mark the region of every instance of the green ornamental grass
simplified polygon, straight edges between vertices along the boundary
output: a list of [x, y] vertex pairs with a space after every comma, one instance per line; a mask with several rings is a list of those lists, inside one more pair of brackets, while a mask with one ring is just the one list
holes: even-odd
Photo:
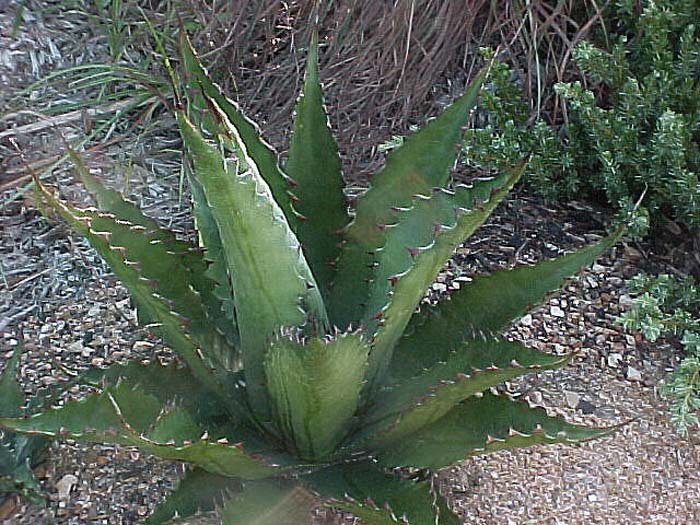
[[81, 379], [99, 392], [28, 417], [3, 417], [0, 422], [6, 429], [31, 435], [136, 446], [159, 457], [187, 462], [191, 466], [175, 491], [145, 522], [152, 525], [203, 513], [212, 513], [212, 522], [230, 524], [309, 524], [311, 504], [319, 501], [364, 519], [367, 523], [458, 524], [460, 520], [431, 483], [406, 476], [410, 469], [440, 469], [475, 454], [542, 443], [574, 443], [609, 431], [573, 425], [496, 391], [495, 385], [521, 375], [564, 366], [572, 357], [544, 353], [499, 336], [500, 332], [618, 240], [620, 232], [560, 258], [474, 278], [434, 306], [423, 302], [425, 292], [458, 246], [480, 226], [526, 171], [524, 161], [496, 176], [465, 185], [451, 183], [450, 171], [485, 73], [479, 73], [461, 98], [394, 149], [350, 213], [344, 194], [337, 150], [323, 109], [315, 38], [310, 46], [305, 79], [297, 105], [288, 156], [283, 168], [254, 125], [210, 80], [186, 37], [181, 37], [182, 73], [188, 99], [174, 110], [183, 141], [199, 244], [191, 247], [94, 178], [71, 151], [81, 179], [94, 196], [100, 209], [78, 209], [61, 199], [55, 191], [36, 180], [38, 200], [89, 240], [132, 294], [140, 322], [162, 336], [183, 364], [131, 363], [87, 372]]

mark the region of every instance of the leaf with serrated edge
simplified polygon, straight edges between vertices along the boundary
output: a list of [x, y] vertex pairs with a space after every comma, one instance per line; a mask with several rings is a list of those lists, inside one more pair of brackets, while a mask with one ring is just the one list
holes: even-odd
[[219, 513], [222, 525], [298, 525], [311, 524], [311, 510], [314, 500], [310, 493], [300, 485], [289, 480], [275, 479], [244, 482], [242, 490], [227, 501]]
[[[164, 365], [155, 361], [146, 365], [139, 362], [131, 362], [124, 364], [114, 364], [107, 368], [95, 368], [87, 370], [78, 376], [76, 383], [81, 384], [87, 384], [102, 388], [115, 384], [121, 380], [125, 381], [147, 394], [156, 397], [162, 405], [173, 402], [185, 408], [196, 417], [198, 422], [203, 423], [210, 419], [227, 413], [227, 408], [222, 404], [222, 400], [214, 396], [200, 385], [188, 368], [180, 366], [174, 363]], [[243, 394], [235, 391], [235, 385], [227, 389], [232, 395], [241, 398]], [[239, 405], [243, 406], [243, 400], [239, 398]]]
[[[113, 233], [112, 244], [131, 249], [131, 262], [140, 263], [142, 276], [151, 280], [156, 292], [173, 301], [180, 311], [186, 310], [191, 322], [190, 333], [216, 360], [216, 365], [230, 370], [235, 368], [235, 348], [231, 345], [236, 342], [237, 335], [231, 321], [224, 316], [220, 301], [215, 294], [215, 282], [207, 276], [207, 264], [200, 253], [186, 242], [177, 239], [173, 233], [161, 227], [156, 221], [145, 215], [133, 204], [123, 199], [119, 193], [106, 187], [90, 173], [77, 152], [68, 146], [67, 150], [82, 182], [94, 197], [102, 212], [114, 215], [115, 222], [104, 219], [104, 230]], [[215, 324], [220, 332], [211, 329], [211, 321]], [[223, 339], [221, 334], [225, 335], [231, 343]]]
[[[298, 241], [256, 170], [252, 158], [245, 159], [250, 169], [241, 175], [222, 158], [220, 152], [205, 141], [181, 111], [177, 115], [183, 139], [194, 164], [194, 175], [202, 185], [208, 203], [216, 220], [223, 244], [230, 275], [235, 277], [234, 298], [241, 341], [242, 356], [251, 406], [262, 421], [269, 419], [269, 412], [263, 367], [263, 358], [270, 339], [280, 327], [299, 326], [312, 321], [320, 333], [325, 333], [327, 322], [324, 306], [317, 286], [302, 252]], [[244, 150], [233, 126], [225, 126], [244, 154]], [[218, 115], [225, 122], [225, 114]], [[216, 110], [214, 101], [211, 107]]]
[[[187, 75], [186, 79], [190, 81], [190, 90], [200, 91], [205, 96], [215, 101], [217, 105], [226, 115], [231, 124], [235, 127], [248, 154], [257, 166], [261, 176], [268, 185], [275, 200], [281, 208], [292, 230], [296, 231], [299, 222], [296, 214], [292, 208], [289, 191], [292, 185], [289, 179], [279, 167], [277, 156], [270, 145], [261, 138], [259, 129], [255, 123], [247, 118], [236, 103], [224, 95], [220, 88], [211, 81], [208, 74], [197, 55], [189, 39], [183, 31], [180, 36], [180, 49]], [[213, 133], [213, 129], [208, 129], [209, 133]]]
[[287, 441], [300, 457], [311, 460], [321, 460], [333, 452], [350, 427], [349, 423], [356, 410], [366, 368], [369, 349], [359, 334], [345, 334], [323, 340], [315, 338], [300, 343], [283, 337], [274, 340], [265, 360], [265, 367], [268, 389], [272, 403], [274, 417]]
[[435, 239], [430, 245], [416, 252], [414, 264], [403, 274], [399, 276], [394, 284], [390, 301], [381, 313], [381, 323], [373, 342], [368, 377], [368, 392], [374, 391], [383, 380], [390, 361], [393, 349], [427, 289], [457, 247], [461, 243], [482, 224], [520, 178], [525, 168], [525, 164], [521, 164], [510, 171], [492, 179], [478, 181], [472, 186], [461, 186], [456, 188], [452, 197], [442, 192], [435, 194], [432, 198], [443, 197], [454, 208], [454, 219], [449, 223], [435, 229]]
[[[459, 290], [452, 292], [437, 305], [421, 307], [421, 311], [413, 316], [403, 336], [397, 343], [392, 364], [392, 371], [410, 368], [401, 374], [415, 374], [443, 359], [445, 354], [466, 338], [480, 332], [496, 333], [505, 328], [507, 324], [542, 302], [548, 293], [559, 289], [564, 281], [592, 263], [598, 256], [617, 242], [624, 230], [618, 229], [615, 233], [598, 242], [551, 260], [547, 260], [531, 266], [519, 266], [512, 269], [497, 271], [489, 275], [477, 276], [469, 283], [463, 283]], [[431, 348], [431, 352], [424, 352], [423, 348]]]
[[373, 525], [392, 525], [399, 523], [414, 525], [432, 524], [439, 525], [458, 525], [461, 521], [448, 507], [443, 497], [437, 493], [437, 487], [432, 487], [430, 482], [419, 482], [403, 479], [383, 471], [370, 461], [344, 464], [321, 470], [304, 478], [307, 485], [321, 496], [329, 500], [327, 505], [352, 513]]
[[197, 513], [211, 511], [221, 505], [231, 494], [241, 490], [242, 486], [241, 480], [234, 478], [212, 474], [199, 468], [193, 468], [188, 470], [173, 492], [155, 510], [145, 521], [145, 525], [159, 525], [167, 523], [176, 515], [181, 520], [192, 516]]
[[428, 192], [434, 187], [444, 187], [449, 179], [449, 173], [457, 154], [457, 145], [462, 137], [462, 128], [467, 122], [485, 76], [485, 71], [481, 71], [473, 80], [464, 94], [436, 118], [429, 122], [420, 130], [406, 138], [402, 146], [392, 151], [387, 158], [385, 167], [373, 177], [369, 189], [358, 198], [355, 210], [355, 216], [344, 234], [345, 242], [338, 261], [336, 279], [332, 289], [332, 300], [329, 309], [334, 324], [341, 328], [359, 320], [367, 293], [367, 284], [371, 276], [372, 252], [381, 246], [384, 238], [381, 228], [391, 220], [392, 208], [409, 206], [415, 194]]
[[[107, 389], [103, 393], [90, 395], [81, 401], [71, 401], [62, 406], [25, 418], [0, 418], [0, 426], [27, 434], [55, 438], [132, 445], [162, 458], [189, 462], [215, 474], [251, 479], [258, 479], [282, 473], [282, 469], [269, 465], [247, 454], [241, 444], [231, 445], [227, 442], [206, 439], [188, 440], [182, 439], [186, 435], [195, 439], [192, 423], [177, 416], [179, 421], [187, 424], [186, 429], [174, 426], [177, 420], [168, 420], [163, 424], [169, 426], [170, 436], [164, 434], [163, 429], [158, 430], [158, 419], [161, 408], [156, 398], [148, 395], [123, 382], [118, 385]], [[156, 441], [148, 436], [152, 433], [162, 441]]]
[[294, 208], [306, 219], [300, 222], [296, 232], [324, 298], [328, 297], [330, 283], [335, 273], [334, 266], [339, 253], [340, 232], [348, 223], [347, 205], [343, 192], [343, 182], [337, 147], [329, 127], [328, 119], [324, 110], [318, 70], [317, 47], [317, 36], [315, 32], [308, 50], [306, 75], [303, 88], [296, 105], [294, 124], [284, 171], [296, 182], [293, 192], [296, 198]]
[[184, 320], [176, 313], [158, 296], [154, 292], [150, 284], [142, 279], [134, 267], [127, 264], [122, 253], [109, 243], [109, 236], [91, 228], [91, 223], [96, 214], [86, 210], [78, 210], [70, 206], [55, 196], [39, 181], [35, 181], [44, 201], [75, 229], [79, 233], [85, 237], [110, 266], [120, 280], [130, 292], [133, 299], [139, 307], [147, 311], [148, 317], [155, 322], [149, 328], [162, 336], [173, 349], [180, 356], [203, 387], [212, 390], [225, 399], [229, 397], [220, 386], [219, 380], [204, 360], [200, 350], [183, 328]]
[[567, 423], [561, 418], [548, 416], [543, 408], [530, 408], [526, 402], [511, 400], [508, 396], [486, 393], [481, 397], [471, 397], [455, 407], [440, 419], [408, 437], [386, 444], [383, 451], [378, 451], [379, 464], [388, 467], [442, 468], [470, 456], [508, 448], [523, 447], [544, 443], [574, 443], [607, 434], [611, 429], [588, 428]]
[[491, 337], [466, 340], [443, 361], [438, 362], [432, 367], [415, 376], [393, 377], [389, 387], [382, 391], [366, 417], [367, 431], [373, 434], [368, 440], [372, 447], [400, 439], [439, 419], [456, 405], [468, 397], [486, 390], [502, 382], [525, 374], [558, 368], [567, 364], [572, 357], [548, 354], [526, 347], [522, 343], [500, 340]]

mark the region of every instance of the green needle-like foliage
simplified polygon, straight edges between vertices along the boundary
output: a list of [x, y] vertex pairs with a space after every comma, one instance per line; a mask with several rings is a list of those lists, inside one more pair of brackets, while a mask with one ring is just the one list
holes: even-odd
[[133, 363], [85, 373], [81, 380], [99, 391], [84, 398], [25, 418], [7, 411], [0, 422], [10, 432], [132, 445], [159, 456], [190, 463], [192, 467], [168, 500], [147, 521], [150, 525], [210, 512], [224, 524], [309, 524], [309, 507], [319, 498], [372, 524], [456, 524], [460, 521], [430, 481], [416, 481], [401, 475], [396, 467], [439, 469], [474, 454], [541, 443], [570, 443], [596, 437], [609, 430], [575, 426], [505, 395], [495, 395], [495, 385], [521, 375], [564, 366], [571, 357], [546, 354], [500, 337], [498, 333], [618, 240], [620, 233], [554, 260], [478, 277], [434, 306], [420, 306], [427, 289], [458, 247], [484, 222], [528, 168], [524, 161], [498, 175], [469, 185], [451, 183], [449, 171], [485, 74], [481, 73], [454, 104], [395, 149], [351, 212], [345, 201], [337, 151], [323, 108], [315, 38], [311, 45], [304, 84], [297, 106], [288, 157], [282, 170], [272, 149], [260, 138], [256, 127], [211, 81], [186, 37], [180, 38], [186, 99], [174, 112], [182, 138], [200, 246], [188, 246], [88, 173], [72, 151], [78, 172], [101, 209], [78, 210], [37, 180], [38, 205], [53, 211], [91, 242], [131, 293], [141, 320], [163, 337], [180, 358], [183, 366]]

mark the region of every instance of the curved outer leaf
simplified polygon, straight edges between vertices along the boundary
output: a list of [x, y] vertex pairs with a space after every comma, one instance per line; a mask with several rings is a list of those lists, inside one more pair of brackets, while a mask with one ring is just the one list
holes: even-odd
[[[105, 187], [85, 166], [79, 154], [67, 145], [68, 153], [83, 183], [96, 200], [101, 211], [114, 215], [117, 220], [127, 222], [134, 226], [130, 235], [133, 243], [140, 238], [137, 232], [142, 232], [151, 246], [158, 244], [162, 246], [145, 248], [144, 253], [158, 253], [154, 257], [158, 263], [145, 266], [144, 273], [153, 272], [153, 276], [143, 275], [154, 280], [156, 292], [175, 302], [183, 302], [189, 309], [186, 314], [208, 320], [205, 327], [193, 327], [192, 331], [204, 336], [204, 340], [200, 341], [206, 348], [208, 353], [214, 353], [219, 365], [229, 369], [234, 368], [235, 350], [233, 346], [238, 338], [233, 321], [224, 315], [220, 300], [215, 293], [215, 283], [207, 274], [207, 263], [200, 252], [194, 249], [186, 242], [178, 240], [173, 233], [163, 228], [154, 220], [144, 215], [140, 209], [130, 202], [123, 199], [119, 192]], [[193, 304], [190, 295], [193, 290], [200, 296], [201, 305]], [[214, 323], [220, 333], [227, 337], [227, 341], [222, 341], [218, 334], [210, 329], [210, 322]]]
[[187, 471], [175, 490], [156, 509], [145, 521], [145, 525], [159, 525], [167, 523], [176, 516], [181, 519], [190, 517], [199, 512], [211, 511], [221, 505], [231, 494], [241, 490], [243, 485], [240, 479], [212, 474], [199, 468], [194, 468]]
[[[196, 421], [205, 427], [218, 418], [231, 416], [231, 407], [223, 404], [221, 399], [204, 389], [188, 368], [179, 366], [175, 363], [164, 365], [156, 361], [146, 365], [138, 362], [131, 362], [124, 364], [114, 364], [106, 368], [92, 368], [79, 375], [76, 384], [88, 384], [102, 389], [122, 381], [134, 386], [146, 394], [157, 398], [162, 406], [175, 402], [192, 414]], [[238, 400], [237, 408], [244, 407], [243, 391], [233, 378], [237, 375], [233, 374], [227, 390], [230, 398]], [[243, 419], [248, 415], [239, 411], [232, 414], [239, 419]]]
[[317, 53], [318, 38], [315, 32], [308, 52], [306, 73], [303, 88], [296, 105], [294, 124], [285, 171], [297, 183], [293, 191], [296, 199], [294, 207], [305, 219], [299, 223], [296, 232], [324, 298], [328, 297], [330, 284], [335, 274], [335, 263], [339, 253], [340, 232], [349, 222], [346, 199], [344, 195], [340, 161], [335, 141], [331, 133], [327, 117], [323, 107], [322, 93], [319, 79]]
[[407, 438], [389, 443], [378, 454], [380, 466], [392, 467], [443, 468], [469, 456], [503, 449], [529, 446], [542, 443], [573, 443], [594, 438], [609, 433], [611, 429], [588, 428], [567, 423], [561, 418], [547, 416], [545, 409], [529, 407], [525, 402], [511, 400], [508, 396], [487, 393], [480, 397], [472, 397], [459, 404], [443, 417]]
[[104, 442], [135, 446], [162, 458], [190, 462], [214, 474], [251, 479], [259, 479], [278, 474], [283, 471], [249, 455], [243, 450], [242, 444], [229, 445], [227, 441], [210, 440], [184, 410], [176, 408], [161, 414], [161, 406], [156, 398], [131, 387], [125, 381], [116, 386], [105, 389], [102, 393], [90, 395], [81, 401], [71, 401], [62, 406], [25, 418], [0, 418], [1, 425], [14, 431], [53, 438], [82, 440], [92, 442]]
[[120, 280], [127, 288], [138, 307], [147, 313], [147, 317], [153, 321], [149, 328], [161, 335], [173, 349], [180, 356], [203, 387], [214, 391], [224, 399], [229, 397], [216, 376], [206, 363], [199, 348], [188, 334], [184, 327], [186, 321], [177, 313], [173, 312], [167, 303], [159, 295], [155, 293], [149, 280], [142, 277], [136, 269], [125, 257], [123, 248], [112, 246], [110, 232], [95, 228], [97, 220], [100, 226], [116, 227], [120, 225], [108, 216], [90, 211], [72, 208], [49, 191], [39, 181], [35, 181], [42, 199], [78, 232], [85, 237], [109, 265]]
[[[183, 30], [180, 34], [180, 49], [187, 78], [190, 82], [189, 87], [190, 91], [201, 91], [207, 97], [215, 101], [217, 105], [226, 115], [231, 124], [235, 127], [248, 155], [252, 158], [259, 171], [261, 176], [267, 184], [273, 197], [282, 210], [292, 230], [296, 232], [298, 224], [297, 215], [292, 208], [289, 190], [293, 182], [279, 169], [277, 155], [269, 144], [262, 140], [259, 129], [255, 123], [247, 118], [236, 103], [225, 96], [219, 87], [213, 83], [193, 48], [191, 43]], [[207, 129], [211, 134], [215, 132], [211, 129]], [[204, 107], [196, 109], [204, 111]]]
[[369, 368], [368, 381], [370, 392], [383, 380], [396, 344], [428, 287], [458, 246], [481, 225], [519, 179], [526, 165], [522, 164], [510, 172], [491, 179], [477, 181], [473, 186], [459, 186], [452, 195], [442, 192], [435, 193], [430, 200], [415, 203], [419, 205], [427, 205], [433, 199], [442, 199], [444, 203], [437, 207], [447, 206], [453, 208], [453, 217], [448, 223], [439, 223], [433, 228], [434, 240], [426, 246], [418, 247], [408, 247], [415, 255], [415, 262], [408, 270], [391, 278], [393, 289], [390, 301], [381, 313], [381, 322], [373, 342]]
[[328, 505], [354, 514], [370, 525], [392, 525], [399, 523], [414, 525], [434, 524], [439, 525], [459, 525], [460, 520], [448, 507], [443, 497], [437, 493], [431, 482], [418, 482], [402, 479], [379, 469], [375, 464], [368, 462], [359, 462], [339, 465], [319, 471], [304, 478], [308, 485], [321, 496], [329, 499]]
[[[316, 322], [315, 328], [323, 333], [326, 325], [325, 309], [317, 286], [300, 248], [299, 243], [250, 158], [244, 159], [250, 170], [239, 175], [236, 168], [225, 162], [218, 150], [205, 141], [181, 111], [177, 115], [183, 139], [194, 165], [194, 175], [201, 184], [217, 225], [225, 253], [230, 275], [235, 276], [234, 297], [241, 341], [242, 360], [251, 404], [256, 414], [263, 422], [268, 420], [269, 412], [263, 367], [263, 359], [270, 339], [281, 327], [302, 325], [310, 320]], [[232, 126], [227, 128], [245, 155], [245, 151]]]
[[351, 420], [356, 410], [367, 364], [369, 348], [358, 334], [342, 334], [333, 339], [322, 340], [315, 338], [303, 343], [284, 338], [274, 341], [265, 360], [265, 367], [269, 394], [272, 400], [273, 414], [289, 444], [303, 459], [322, 460], [332, 453], [348, 431]]
[[374, 260], [370, 253], [383, 245], [384, 238], [381, 228], [391, 220], [392, 208], [409, 206], [415, 194], [425, 194], [435, 187], [444, 187], [448, 181], [450, 169], [456, 159], [457, 147], [462, 135], [462, 128], [467, 122], [485, 76], [485, 71], [481, 71], [473, 80], [463, 95], [441, 114], [417, 132], [407, 137], [402, 146], [392, 151], [387, 158], [385, 167], [374, 177], [368, 190], [358, 198], [354, 218], [344, 234], [345, 241], [337, 266], [338, 270], [332, 290], [332, 301], [329, 305], [332, 320], [337, 327], [343, 328], [360, 319], [367, 294], [367, 284], [371, 278], [371, 270]]
[[270, 480], [248, 481], [243, 484], [243, 490], [227, 501], [220, 513], [221, 525], [311, 525], [311, 507], [314, 501], [312, 496], [303, 487], [288, 480]]
[[[391, 368], [412, 368], [403, 373], [416, 374], [442, 360], [460, 342], [478, 332], [491, 333], [499, 332], [511, 322], [542, 301], [548, 293], [560, 288], [563, 281], [593, 262], [600, 254], [615, 244], [624, 231], [620, 229], [594, 245], [587, 246], [560, 257], [531, 266], [520, 266], [513, 269], [497, 271], [489, 275], [478, 276], [444, 299], [436, 306], [422, 307], [420, 312], [413, 316], [403, 338], [398, 341]], [[424, 350], [430, 348], [430, 353]]]
[[402, 438], [439, 419], [466, 398], [484, 391], [502, 382], [531, 372], [558, 368], [568, 363], [572, 357], [547, 354], [526, 347], [520, 343], [493, 339], [469, 339], [448, 355], [446, 360], [437, 363], [417, 376], [405, 376], [397, 380], [396, 384], [382, 392], [366, 417], [371, 435], [367, 446], [371, 449]]

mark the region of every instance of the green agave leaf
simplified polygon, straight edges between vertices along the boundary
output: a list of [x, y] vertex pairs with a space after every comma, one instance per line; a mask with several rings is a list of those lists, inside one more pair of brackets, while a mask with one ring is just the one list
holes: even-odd
[[322, 470], [307, 476], [304, 480], [313, 490], [329, 500], [327, 505], [352, 513], [370, 525], [393, 525], [397, 523], [420, 525], [428, 524], [445, 525], [458, 525], [462, 522], [449, 508], [444, 499], [429, 482], [419, 482], [403, 479], [383, 471], [371, 462], [358, 462], [339, 465]]
[[18, 347], [13, 353], [9, 360], [5, 363], [5, 367], [0, 375], [0, 416], [7, 417], [16, 417], [21, 415], [24, 402], [24, 397], [22, 389], [17, 379], [18, 370], [21, 356], [21, 352]]
[[231, 279], [229, 275], [223, 246], [212, 211], [206, 200], [203, 188], [192, 174], [186, 162], [185, 166], [193, 200], [193, 213], [195, 224], [199, 237], [199, 244], [204, 250], [204, 258], [208, 265], [205, 275], [215, 283], [213, 293], [218, 303], [219, 311], [223, 312], [224, 318], [220, 320], [220, 316], [216, 317], [217, 325], [236, 348], [240, 347], [240, 342], [236, 319]]
[[335, 273], [335, 263], [339, 254], [340, 238], [339, 233], [348, 223], [347, 205], [343, 192], [343, 181], [337, 147], [329, 127], [328, 119], [324, 110], [318, 68], [318, 36], [314, 33], [308, 52], [306, 73], [303, 88], [296, 105], [294, 123], [285, 171], [296, 183], [294, 190], [295, 199], [294, 209], [306, 218], [299, 223], [296, 232], [324, 297], [328, 297], [330, 285]]
[[156, 509], [145, 521], [145, 525], [159, 525], [170, 522], [175, 517], [182, 519], [190, 517], [200, 512], [213, 511], [234, 493], [242, 489], [242, 483], [240, 479], [212, 474], [199, 468], [192, 468], [187, 471], [175, 490]]
[[222, 525], [298, 525], [311, 524], [311, 516], [310, 511], [314, 501], [310, 493], [298, 484], [288, 480], [276, 479], [244, 482], [242, 490], [226, 502], [220, 513]]
[[613, 234], [594, 244], [552, 260], [548, 260], [532, 266], [520, 266], [513, 269], [497, 271], [489, 275], [478, 276], [435, 306], [427, 306], [412, 318], [403, 338], [398, 341], [392, 364], [399, 368], [411, 368], [402, 374], [416, 374], [440, 361], [460, 342], [478, 332], [497, 333], [534, 306], [543, 301], [547, 294], [560, 288], [563, 281], [593, 262], [599, 255], [617, 242], [624, 230], [620, 229]]
[[395, 384], [381, 391], [374, 406], [370, 409], [366, 419], [374, 433], [369, 439], [369, 447], [374, 448], [406, 437], [423, 427], [439, 419], [466, 398], [484, 391], [502, 382], [525, 374], [562, 367], [570, 361], [571, 356], [560, 356], [543, 353], [527, 347], [520, 343], [489, 338], [466, 340], [444, 360], [437, 363], [417, 376], [405, 376], [400, 379], [394, 378]]
[[[277, 156], [270, 145], [263, 141], [260, 135], [260, 131], [256, 124], [244, 115], [238, 105], [223, 94], [219, 87], [214, 84], [203, 66], [186, 34], [181, 30], [180, 37], [180, 50], [183, 60], [183, 65], [189, 85], [190, 92], [199, 92], [214, 101], [237, 131], [246, 151], [257, 167], [275, 200], [282, 210], [292, 230], [296, 232], [299, 220], [291, 205], [290, 192], [293, 183], [279, 168]], [[205, 127], [206, 131], [215, 134], [213, 121], [209, 120]], [[205, 106], [193, 110], [206, 111]], [[195, 97], [197, 101], [204, 101]]]
[[609, 433], [611, 429], [588, 428], [567, 423], [561, 418], [547, 416], [545, 409], [529, 407], [525, 402], [511, 400], [508, 396], [486, 393], [481, 397], [470, 397], [434, 423], [426, 426], [406, 439], [393, 442], [378, 452], [379, 464], [388, 467], [442, 468], [470, 456], [508, 448], [523, 447], [545, 443], [573, 443], [594, 438]]
[[224, 398], [228, 397], [219, 380], [208, 366], [199, 348], [187, 332], [185, 328], [186, 321], [167, 304], [165, 300], [154, 291], [150, 281], [142, 276], [126, 258], [123, 247], [112, 245], [112, 236], [107, 228], [115, 228], [120, 225], [129, 230], [129, 225], [121, 225], [109, 216], [86, 210], [78, 210], [70, 206], [51, 193], [43, 184], [35, 179], [35, 183], [45, 204], [55, 211], [79, 233], [84, 236], [110, 266], [120, 280], [129, 290], [134, 301], [153, 323], [149, 327], [164, 338], [169, 345], [177, 352], [203, 387], [214, 391]]
[[87, 396], [84, 400], [67, 402], [64, 406], [51, 409], [26, 418], [0, 418], [0, 425], [13, 431], [59, 439], [73, 439], [91, 442], [104, 442], [135, 446], [162, 458], [189, 462], [215, 474], [250, 479], [256, 479], [278, 474], [281, 470], [247, 454], [240, 443], [231, 446], [226, 440], [213, 440], [196, 425], [191, 417], [181, 407], [162, 412], [160, 402], [153, 396], [148, 395], [124, 382], [106, 389], [100, 393]]
[[[232, 407], [224, 405], [221, 399], [204, 389], [188, 368], [179, 366], [174, 363], [165, 365], [155, 361], [148, 364], [137, 362], [130, 362], [126, 364], [114, 364], [107, 368], [92, 368], [79, 375], [77, 383], [92, 385], [103, 389], [110, 385], [114, 385], [123, 380], [146, 394], [157, 398], [161, 406], [174, 402], [186, 409], [202, 425], [220, 418], [230, 416]], [[244, 406], [243, 393], [239, 391], [233, 376], [227, 389], [230, 398], [238, 398], [238, 404], [232, 408]], [[233, 414], [241, 420], [245, 419], [246, 414], [239, 411]]]
[[[403, 272], [390, 277], [389, 281], [392, 285], [391, 299], [381, 313], [381, 321], [372, 346], [368, 378], [369, 390], [374, 390], [383, 379], [396, 344], [427, 289], [457, 247], [480, 226], [516, 183], [524, 171], [526, 165], [522, 164], [511, 171], [494, 178], [477, 181], [473, 186], [459, 186], [452, 195], [442, 191], [437, 192], [429, 199], [419, 200], [409, 214], [419, 213], [415, 209], [424, 206], [433, 206], [432, 199], [443, 201], [437, 203], [436, 209], [453, 208], [451, 221], [433, 223], [433, 239], [428, 245], [416, 247], [404, 246], [414, 258], [413, 265]], [[400, 220], [393, 236], [400, 243], [404, 241], [406, 235], [400, 235], [403, 226]]]
[[345, 242], [337, 265], [338, 271], [332, 291], [333, 299], [329, 307], [334, 324], [342, 328], [360, 319], [367, 294], [367, 284], [372, 276], [371, 270], [374, 260], [371, 252], [382, 246], [384, 241], [382, 227], [391, 221], [393, 208], [409, 206], [415, 194], [427, 194], [435, 187], [444, 187], [457, 154], [457, 146], [462, 136], [462, 127], [466, 125], [485, 76], [484, 70], [475, 77], [464, 94], [440, 115], [406, 139], [402, 146], [393, 151], [387, 158], [385, 167], [373, 178], [369, 189], [358, 198], [354, 218], [345, 232]]
[[333, 452], [348, 431], [357, 406], [367, 364], [369, 348], [358, 334], [343, 334], [331, 339], [314, 338], [303, 342], [282, 337], [274, 341], [265, 359], [265, 368], [269, 393], [272, 401], [274, 416], [289, 445], [303, 458], [313, 460], [323, 459]]
[[[181, 111], [177, 116], [184, 142], [193, 161], [195, 178], [201, 184], [219, 230], [230, 274], [235, 277], [234, 296], [242, 350], [242, 360], [252, 407], [261, 420], [266, 421], [269, 415], [263, 367], [263, 359], [270, 339], [282, 326], [302, 326], [308, 322], [314, 323], [314, 329], [324, 334], [327, 324], [325, 309], [319, 291], [297, 240], [264, 182], [258, 174], [252, 159], [244, 159], [250, 170], [242, 174], [224, 160], [217, 149], [206, 142]], [[227, 130], [245, 152], [232, 126], [225, 126]], [[226, 116], [220, 113], [220, 117], [224, 123]], [[211, 107], [216, 110], [215, 101]]]
[[[119, 223], [127, 244], [122, 247], [133, 249], [132, 254], [142, 266], [142, 272], [146, 278], [152, 279], [156, 291], [176, 304], [191, 309], [186, 312], [192, 319], [191, 331], [194, 337], [207, 348], [207, 353], [215, 354], [218, 365], [230, 370], [234, 368], [237, 333], [231, 319], [227, 319], [223, 312], [220, 300], [216, 293], [215, 284], [208, 274], [207, 261], [186, 242], [177, 239], [173, 233], [163, 228], [154, 220], [144, 215], [138, 207], [122, 198], [119, 192], [106, 188], [87, 168], [78, 153], [66, 144], [67, 151], [83, 183], [94, 197], [101, 211], [112, 214], [117, 221], [125, 221], [132, 226], [126, 229]], [[199, 304], [191, 298], [192, 294], [199, 294]], [[218, 332], [210, 329], [211, 321], [217, 326]], [[145, 254], [150, 256], [141, 260], [137, 258]], [[224, 334], [227, 339], [223, 341], [220, 334]], [[148, 247], [144, 246], [145, 241], [149, 243]]]

